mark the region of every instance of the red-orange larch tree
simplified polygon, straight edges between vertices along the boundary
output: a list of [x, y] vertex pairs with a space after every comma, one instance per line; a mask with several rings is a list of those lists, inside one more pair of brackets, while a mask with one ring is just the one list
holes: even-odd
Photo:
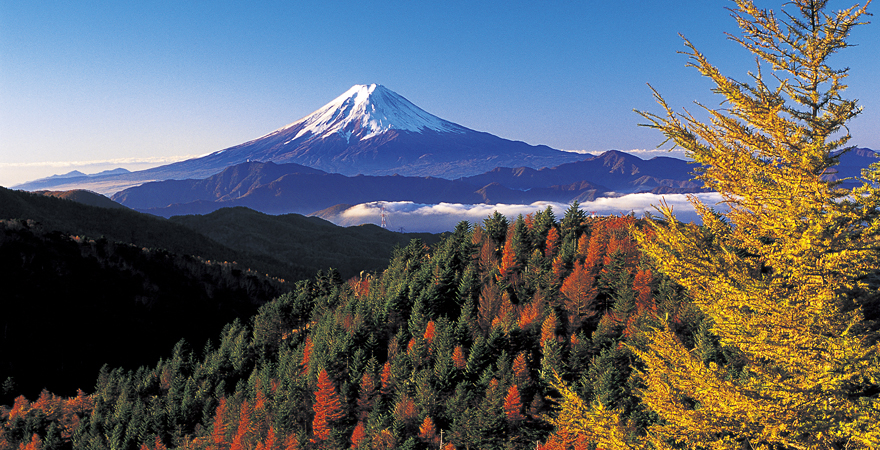
[[509, 389], [504, 401], [504, 409], [507, 420], [515, 423], [523, 420], [522, 409], [523, 406], [519, 390], [516, 384], [512, 384]]
[[381, 386], [380, 391], [383, 396], [389, 396], [393, 391], [394, 385], [394, 381], [393, 376], [391, 370], [391, 366], [390, 361], [386, 361], [383, 367], [381, 374]]
[[463, 348], [460, 345], [455, 347], [452, 357], [452, 361], [455, 367], [460, 370], [464, 370], [467, 365], [467, 359], [465, 356]]
[[558, 319], [555, 311], [551, 311], [547, 317], [542, 324], [541, 331], [541, 336], [540, 343], [543, 348], [548, 341], [555, 340], [557, 339], [556, 334], [556, 329], [558, 325]]
[[213, 428], [210, 440], [212, 446], [212, 450], [222, 450], [226, 447], [227, 415], [227, 401], [225, 397], [221, 397], [215, 410], [215, 415], [213, 424]]
[[277, 450], [277, 442], [276, 433], [273, 425], [270, 425], [266, 435], [266, 437], [263, 441], [264, 450]]
[[311, 355], [313, 350], [313, 343], [311, 339], [311, 336], [307, 336], [304, 347], [302, 361], [303, 374], [308, 373], [309, 369], [309, 364], [311, 359]]
[[26, 444], [23, 441], [19, 446], [20, 450], [42, 450], [42, 441], [38, 434], [34, 433], [32, 436], [30, 441]]
[[335, 386], [326, 371], [326, 369], [322, 369], [319, 374], [313, 409], [315, 413], [312, 425], [312, 429], [315, 441], [326, 441], [330, 436], [332, 422], [339, 420], [344, 416], [340, 400]]
[[362, 420], [366, 419], [375, 405], [375, 400], [378, 393], [375, 377], [369, 370], [362, 374], [357, 403], [358, 418]]
[[251, 434], [252, 422], [251, 423], [252, 408], [247, 400], [244, 400], [240, 406], [238, 426], [232, 442], [230, 446], [230, 450], [245, 450], [249, 448], [249, 438]]
[[556, 227], [551, 227], [547, 235], [545, 242], [545, 246], [544, 253], [545, 257], [549, 258], [554, 256], [558, 246], [559, 238], [559, 233]]
[[565, 306], [568, 312], [569, 320], [574, 328], [578, 328], [583, 320], [587, 319], [596, 314], [593, 304], [596, 298], [598, 291], [595, 281], [595, 277], [586, 265], [576, 261], [573, 272], [566, 278], [559, 291], [566, 297]]
[[351, 444], [352, 442], [351, 448], [354, 449], [358, 448], [360, 444], [366, 437], [366, 432], [365, 427], [363, 421], [359, 421], [353, 431], [351, 438]]
[[512, 364], [512, 368], [515, 382], [519, 385], [524, 385], [529, 383], [531, 379], [528, 366], [527, 358], [525, 352], [520, 352], [514, 360]]
[[633, 289], [638, 293], [637, 304], [638, 308], [642, 310], [650, 307], [653, 296], [652, 292], [653, 276], [651, 270], [639, 270], [636, 274], [633, 283]]
[[436, 431], [436, 427], [433, 421], [430, 416], [426, 416], [421, 425], [419, 429], [419, 438], [423, 440], [424, 442], [432, 444], [439, 444], [439, 437]]
[[427, 323], [425, 332], [423, 336], [426, 342], [430, 344], [433, 343], [434, 339], [436, 335], [436, 331], [435, 322], [432, 320]]

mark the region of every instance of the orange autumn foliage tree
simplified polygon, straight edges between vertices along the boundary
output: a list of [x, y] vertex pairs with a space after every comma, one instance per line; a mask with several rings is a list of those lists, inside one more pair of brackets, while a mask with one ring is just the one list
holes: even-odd
[[541, 332], [540, 345], [545, 346], [549, 342], [557, 340], [557, 335], [558, 319], [555, 311], [551, 311], [542, 323]]
[[372, 410], [375, 404], [378, 393], [375, 379], [372, 373], [365, 371], [361, 378], [361, 380], [357, 403], [358, 416], [360, 420], [364, 420]]
[[499, 280], [507, 276], [512, 272], [518, 268], [518, 262], [517, 260], [518, 256], [516, 253], [517, 245], [512, 225], [511, 229], [505, 242], [502, 253], [502, 256], [499, 267]]
[[517, 320], [517, 324], [520, 329], [526, 329], [536, 322], [540, 315], [541, 306], [539, 300], [533, 300], [533, 301], [522, 306]]
[[31, 437], [30, 441], [27, 444], [21, 443], [18, 450], [42, 450], [42, 440], [38, 434], [34, 433]]
[[653, 273], [649, 270], [639, 270], [635, 275], [633, 283], [633, 289], [638, 293], [637, 302], [637, 306], [641, 309], [649, 308], [652, 303], [653, 281]]
[[265, 438], [262, 442], [264, 450], [277, 450], [277, 446], [278, 446], [276, 433], [274, 425], [270, 425]]
[[283, 450], [300, 450], [300, 444], [296, 433], [290, 433], [284, 441]]
[[545, 242], [545, 246], [544, 253], [545, 257], [549, 258], [554, 256], [556, 252], [559, 242], [559, 233], [556, 227], [551, 227], [547, 235]]
[[212, 450], [222, 450], [226, 448], [227, 417], [227, 401], [225, 397], [221, 397], [215, 411], [212, 432], [210, 437], [210, 441], [212, 445]]
[[427, 323], [425, 331], [423, 335], [426, 342], [430, 344], [433, 343], [434, 339], [436, 335], [436, 329], [435, 322], [432, 320]]
[[312, 353], [314, 346], [310, 336], [307, 336], [304, 346], [303, 354], [302, 359], [302, 373], [306, 375], [309, 371]]
[[595, 277], [589, 268], [584, 263], [576, 262], [572, 272], [564, 281], [560, 290], [566, 299], [565, 305], [569, 315], [569, 320], [575, 328], [578, 328], [583, 321], [595, 315], [594, 302], [598, 293], [595, 281]]
[[396, 419], [403, 423], [408, 424], [412, 423], [418, 419], [418, 408], [413, 398], [404, 393], [395, 405], [393, 412]]
[[520, 352], [514, 360], [512, 364], [512, 369], [514, 376], [515, 383], [519, 385], [525, 385], [529, 383], [531, 379], [528, 366], [527, 358], [525, 352]]
[[391, 394], [394, 388], [395, 382], [391, 370], [391, 366], [390, 361], [386, 361], [383, 366], [380, 378], [381, 385], [380, 392], [383, 396], [387, 396]]
[[460, 345], [455, 347], [452, 357], [452, 361], [455, 367], [460, 370], [464, 370], [467, 365], [467, 359], [465, 356], [463, 348]]
[[247, 439], [250, 432], [251, 423], [250, 414], [251, 408], [248, 401], [244, 400], [240, 407], [238, 425], [234, 436], [229, 448], [229, 450], [245, 450], [249, 447]]
[[362, 420], [357, 423], [352, 433], [351, 440], [351, 448], [354, 449], [356, 448], [367, 438], [365, 426]]
[[523, 406], [519, 390], [517, 385], [513, 383], [510, 387], [505, 398], [503, 406], [507, 420], [514, 423], [523, 420], [522, 410]]
[[432, 444], [438, 444], [440, 440], [437, 434], [435, 425], [433, 421], [430, 416], [426, 416], [419, 428], [419, 438], [426, 442]]
[[344, 414], [336, 388], [332, 381], [327, 374], [326, 369], [322, 369], [318, 376], [318, 380], [313, 408], [315, 414], [312, 424], [312, 430], [315, 440], [322, 441], [329, 439], [332, 428], [332, 423], [342, 418]]

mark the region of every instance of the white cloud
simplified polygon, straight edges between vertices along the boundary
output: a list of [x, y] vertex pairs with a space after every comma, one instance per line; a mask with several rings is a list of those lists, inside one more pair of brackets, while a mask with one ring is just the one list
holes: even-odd
[[[342, 213], [335, 221], [338, 225], [352, 226], [370, 223], [377, 225], [381, 223], [381, 204], [385, 206], [387, 227], [392, 230], [403, 230], [409, 232], [437, 232], [450, 231], [461, 221], [479, 223], [497, 211], [511, 219], [551, 207], [559, 220], [570, 205], [553, 202], [537, 202], [530, 204], [459, 204], [455, 203], [421, 204], [410, 202], [371, 202], [353, 206]], [[656, 213], [654, 206], [664, 201], [672, 207], [679, 219], [686, 221], [694, 221], [699, 219], [684, 194], [674, 194], [660, 195], [644, 193], [597, 199], [591, 202], [584, 202], [580, 206], [584, 211], [601, 215], [615, 215], [633, 213], [640, 217], [646, 212]], [[702, 193], [696, 195], [702, 202], [711, 205], [717, 204], [722, 198], [716, 193]]]

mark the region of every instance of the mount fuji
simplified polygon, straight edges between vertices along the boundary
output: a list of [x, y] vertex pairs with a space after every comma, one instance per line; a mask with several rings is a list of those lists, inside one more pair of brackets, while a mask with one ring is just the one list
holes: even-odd
[[421, 109], [402, 96], [379, 84], [355, 86], [308, 116], [256, 139], [201, 157], [137, 172], [84, 178], [46, 179], [15, 186], [25, 190], [84, 188], [107, 194], [150, 181], [177, 179], [203, 179], [220, 172], [229, 166], [254, 161], [281, 163], [294, 163], [329, 172], [347, 175], [382, 175], [431, 176], [451, 179], [480, 174], [498, 167], [528, 167], [537, 169], [582, 160], [584, 155], [556, 150], [543, 145], [535, 146], [523, 142], [504, 139], [485, 132], [479, 132], [439, 118]]

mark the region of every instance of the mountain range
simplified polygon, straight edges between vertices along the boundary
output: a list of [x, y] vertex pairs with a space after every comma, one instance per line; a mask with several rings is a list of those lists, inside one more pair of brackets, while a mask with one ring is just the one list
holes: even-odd
[[218, 173], [231, 166], [252, 161], [300, 164], [327, 172], [349, 175], [380, 175], [431, 176], [451, 179], [479, 174], [500, 167], [548, 167], [583, 159], [584, 155], [504, 139], [488, 133], [473, 130], [429, 114], [400, 95], [380, 85], [356, 85], [329, 103], [303, 118], [256, 139], [197, 158], [145, 170], [128, 173], [41, 179], [14, 187], [18, 189], [31, 190], [49, 189], [56, 190], [87, 189], [107, 195], [151, 181], [194, 179], [202, 179]]
[[[546, 201], [565, 203], [589, 201], [597, 197], [639, 192], [698, 192], [701, 184], [690, 181], [688, 162], [672, 158], [654, 158], [647, 161], [620, 151], [610, 151], [584, 160], [538, 170], [526, 167], [512, 168], [498, 168], [480, 175], [452, 180], [433, 177], [377, 176], [348, 176], [324, 172], [297, 164], [282, 164], [250, 162], [230, 167], [220, 173], [201, 180], [172, 180], [147, 183], [118, 192], [112, 198], [121, 204], [140, 211], [167, 217], [185, 214], [204, 214], [224, 207], [241, 206], [272, 214], [295, 213], [307, 214], [339, 204], [356, 204], [377, 201], [411, 201], [417, 203], [434, 204], [442, 202], [470, 204], [480, 203], [495, 204], [499, 203], [518, 204]], [[602, 180], [602, 185], [591, 180]]]
[[[679, 158], [657, 157], [647, 160], [613, 149], [597, 156], [571, 153], [504, 139], [486, 133], [478, 132], [430, 114], [389, 89], [376, 84], [357, 85], [308, 116], [251, 141], [198, 158], [136, 172], [114, 171], [89, 176], [74, 172], [16, 186], [21, 189], [62, 191], [87, 188], [106, 195], [126, 207], [165, 217], [190, 214], [205, 214], [227, 207], [244, 206], [267, 214], [309, 214], [343, 205], [399, 201], [423, 204], [451, 203], [470, 204], [531, 204], [538, 201], [566, 204], [636, 193], [671, 194], [703, 192], [702, 185], [691, 178], [694, 167]], [[870, 149], [857, 149], [842, 156], [837, 172], [826, 175], [830, 179], [844, 179], [855, 176], [877, 156]]]

